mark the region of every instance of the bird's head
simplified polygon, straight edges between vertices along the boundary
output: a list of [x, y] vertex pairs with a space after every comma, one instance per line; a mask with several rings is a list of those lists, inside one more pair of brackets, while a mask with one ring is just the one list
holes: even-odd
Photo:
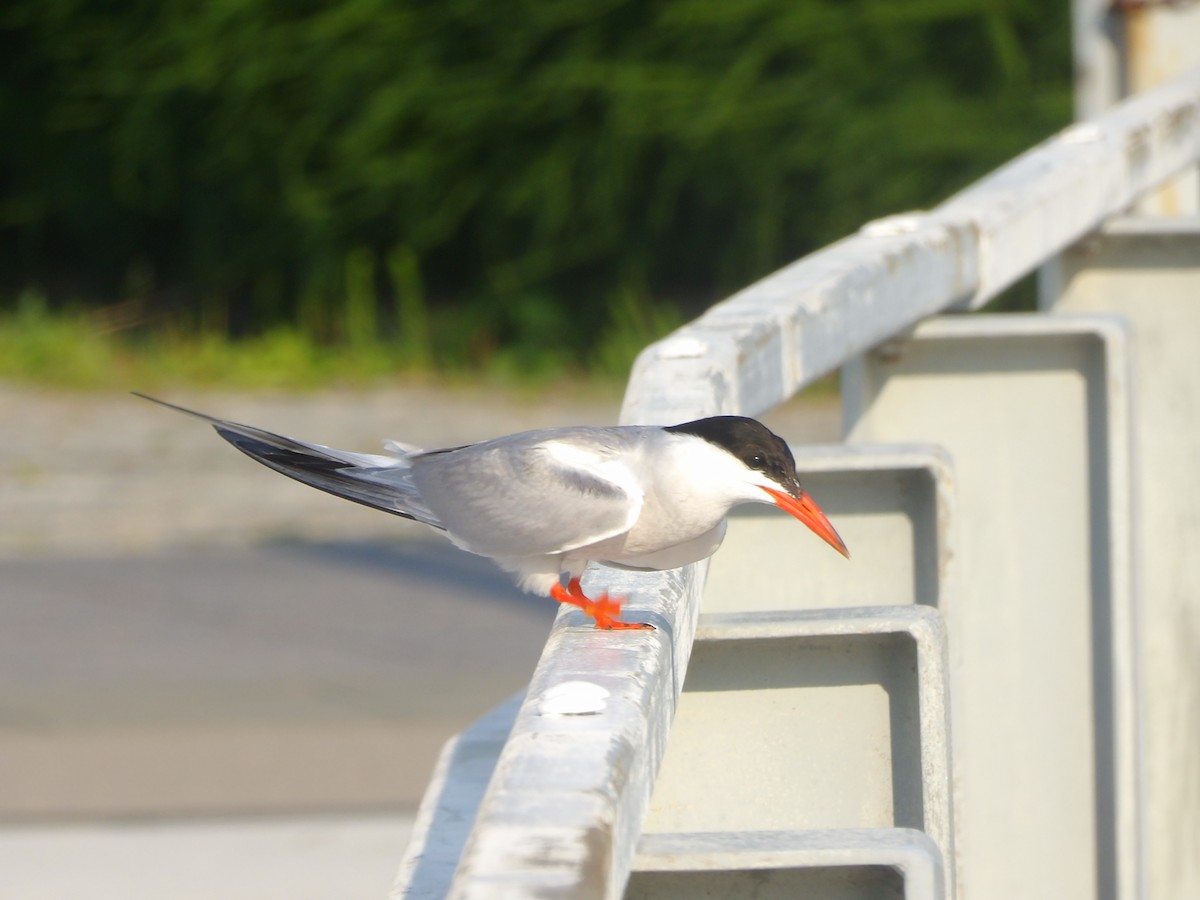
[[716, 416], [668, 427], [668, 432], [693, 435], [719, 447], [736, 461], [731, 470], [748, 490], [741, 500], [772, 503], [792, 515], [844, 556], [850, 557], [846, 546], [826, 516], [800, 485], [793, 455], [785, 441], [756, 420], [738, 416]]

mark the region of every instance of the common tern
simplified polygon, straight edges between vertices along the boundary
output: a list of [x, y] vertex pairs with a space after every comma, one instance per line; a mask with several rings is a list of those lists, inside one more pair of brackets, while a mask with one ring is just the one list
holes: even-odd
[[301, 441], [136, 394], [140, 397], [209, 422], [223, 439], [263, 465], [331, 494], [422, 523], [444, 533], [459, 548], [491, 559], [514, 576], [521, 589], [579, 607], [602, 629], [645, 629], [653, 626], [619, 620], [623, 598], [585, 595], [579, 580], [589, 560], [628, 569], [657, 570], [676, 568], [708, 557], [721, 546], [730, 509], [742, 503], [771, 503], [795, 517], [845, 557], [849, 552], [829, 520], [800, 485], [792, 453], [784, 441], [756, 420], [738, 416], [714, 416], [671, 426], [560, 427], [528, 431], [457, 447], [426, 450], [386, 441], [387, 455], [355, 453]]

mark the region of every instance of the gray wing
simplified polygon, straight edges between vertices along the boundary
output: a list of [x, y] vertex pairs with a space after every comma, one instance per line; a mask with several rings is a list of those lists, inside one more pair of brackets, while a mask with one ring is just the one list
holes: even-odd
[[300, 441], [257, 428], [214, 417], [134, 392], [137, 396], [209, 422], [219, 435], [239, 450], [267, 467], [320, 490], [379, 510], [410, 519], [444, 530], [444, 526], [422, 500], [412, 481], [407, 458], [355, 453]]
[[639, 480], [629, 467], [632, 428], [572, 428], [527, 432], [452, 450], [417, 454], [409, 458], [413, 481], [426, 504], [447, 529], [450, 537], [466, 550], [493, 557], [521, 557], [561, 553], [624, 533], [632, 527], [640, 513], [643, 496]]

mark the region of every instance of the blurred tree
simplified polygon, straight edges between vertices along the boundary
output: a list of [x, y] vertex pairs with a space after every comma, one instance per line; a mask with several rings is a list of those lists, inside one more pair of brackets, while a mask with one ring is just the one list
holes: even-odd
[[514, 0], [290, 0], [5, 0], [0, 24], [0, 305], [29, 285], [98, 304], [134, 295], [189, 322], [244, 332], [292, 321], [321, 337], [360, 340], [365, 330], [397, 331], [407, 347], [449, 323], [474, 335], [443, 342], [443, 349], [511, 344], [534, 321], [540, 338], [578, 352], [606, 321], [614, 297], [657, 296], [695, 307], [883, 214], [933, 203], [1069, 120], [1069, 3], [1034, 0]]

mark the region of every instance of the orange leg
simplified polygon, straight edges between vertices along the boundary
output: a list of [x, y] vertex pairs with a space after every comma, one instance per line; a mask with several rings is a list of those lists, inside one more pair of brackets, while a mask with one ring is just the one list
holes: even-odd
[[645, 623], [631, 623], [618, 620], [623, 602], [623, 598], [614, 598], [606, 593], [594, 600], [586, 596], [583, 592], [578, 578], [572, 578], [567, 588], [557, 583], [551, 587], [551, 597], [561, 603], [566, 603], [577, 606], [594, 619], [596, 628], [608, 630], [653, 630], [655, 626]]

